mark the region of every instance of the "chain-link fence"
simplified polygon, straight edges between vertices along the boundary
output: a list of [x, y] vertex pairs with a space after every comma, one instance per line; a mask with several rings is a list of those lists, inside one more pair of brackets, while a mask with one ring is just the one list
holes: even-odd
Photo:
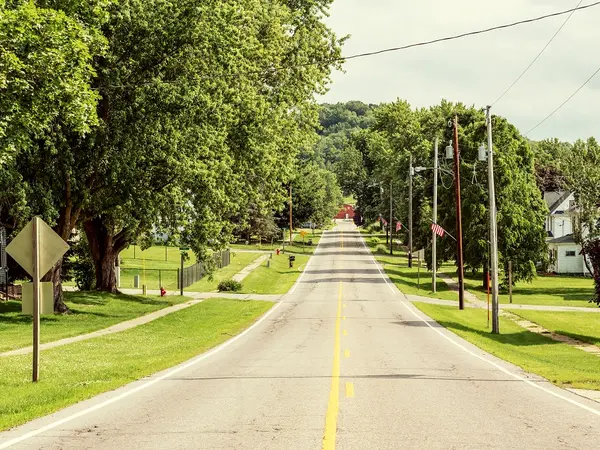
[[[204, 264], [200, 262], [184, 269], [181, 278], [184, 288], [188, 287], [201, 280], [207, 272]], [[229, 248], [228, 250], [213, 254], [214, 263], [217, 269], [229, 266], [231, 257]], [[178, 282], [177, 288], [181, 288]]]
[[[180, 279], [183, 279], [183, 287], [186, 288], [199, 281], [208, 273], [204, 263], [198, 263], [191, 266], [184, 268], [182, 274], [180, 274], [180, 269], [163, 269], [121, 268], [120, 273], [120, 288], [140, 288], [144, 285], [150, 290], [159, 290], [162, 286], [166, 291], [180, 289]], [[229, 250], [213, 254], [215, 267], [219, 269], [229, 265], [231, 261], [231, 254]], [[136, 276], [139, 277], [136, 284]]]

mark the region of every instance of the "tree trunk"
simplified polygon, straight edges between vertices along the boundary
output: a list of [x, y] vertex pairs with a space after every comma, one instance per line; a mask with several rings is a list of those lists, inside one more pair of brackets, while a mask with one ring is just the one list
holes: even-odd
[[71, 312], [64, 302], [64, 297], [62, 287], [62, 275], [61, 277], [63, 259], [61, 258], [52, 268], [42, 279], [43, 282], [53, 282], [54, 312], [57, 314], [70, 314]]
[[595, 282], [595, 290], [594, 297], [591, 301], [596, 302], [600, 307], [600, 239], [594, 239], [587, 242], [583, 247], [583, 252], [584, 260], [586, 255], [588, 255], [592, 266], [594, 282]]
[[489, 285], [489, 272], [487, 268], [485, 268], [483, 272], [483, 278], [482, 285], [483, 289], [487, 291], [487, 290], [490, 286]]
[[125, 237], [125, 231], [115, 234], [111, 233], [104, 225], [101, 216], [84, 222], [84, 227], [90, 247], [92, 258], [94, 262], [96, 275], [96, 289], [103, 292], [118, 293], [116, 278], [116, 271], [115, 267], [119, 253], [127, 245], [127, 241]]

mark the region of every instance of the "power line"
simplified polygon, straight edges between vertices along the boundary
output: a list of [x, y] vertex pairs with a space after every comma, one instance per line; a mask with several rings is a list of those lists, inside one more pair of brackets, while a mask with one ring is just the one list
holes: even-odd
[[[268, 70], [273, 73], [290, 68], [295, 68], [311, 66], [318, 64], [329, 64], [378, 55], [391, 52], [406, 50], [411, 48], [427, 46], [433, 44], [461, 39], [466, 37], [489, 33], [490, 32], [514, 27], [568, 14], [572, 14], [576, 11], [587, 9], [600, 5], [600, 0], [590, 4], [532, 18], [479, 30], [438, 38], [431, 40], [408, 44], [403, 46], [384, 49], [342, 57], [330, 59], [331, 60], [320, 63], [311, 62], [287, 67], [274, 67]], [[147, 82], [134, 85], [110, 85], [109, 88], [123, 88], [154, 85], [156, 82]], [[266, 70], [257, 70], [248, 72], [244, 74], [233, 74], [234, 78], [244, 75], [263, 74]], [[214, 74], [200, 76], [197, 80], [226, 76], [223, 73], [219, 74]], [[161, 83], [169, 84], [181, 82], [180, 80], [168, 81], [162, 80]], [[95, 88], [100, 90], [103, 88]]]
[[[566, 19], [555, 33], [533, 60], [517, 78], [492, 104], [492, 107], [501, 100], [521, 79], [529, 70], [546, 50], [561, 31], [576, 11], [576, 9], [570, 13]], [[577, 9], [583, 2], [583, 0], [580, 0], [576, 7]]]
[[531, 23], [575, 12], [576, 11], [591, 8], [600, 5], [600, 1], [598, 1], [588, 5], [580, 6], [566, 10], [519, 21], [475, 31], [460, 34], [412, 44], [370, 52], [353, 55], [339, 58], [334, 61], [341, 61], [377, 55], [385, 53], [403, 50], [416, 47], [429, 45], [437, 43], [459, 39], [470, 36], [488, 33], [494, 31], [514, 27], [519, 25]]
[[570, 96], [559, 106], [541, 121], [535, 126], [526, 133], [525, 132], [525, 136], [529, 135], [533, 131], [544, 123], [564, 106], [578, 93], [600, 72], [600, 67]]

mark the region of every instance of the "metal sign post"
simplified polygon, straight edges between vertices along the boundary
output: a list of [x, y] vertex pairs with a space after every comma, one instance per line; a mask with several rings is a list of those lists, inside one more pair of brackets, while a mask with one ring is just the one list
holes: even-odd
[[8, 302], [8, 272], [6, 252], [6, 230], [4, 227], [0, 227], [0, 287], [4, 285], [5, 298]]
[[40, 280], [64, 254], [70, 248], [62, 238], [57, 234], [42, 220], [36, 216], [12, 241], [6, 248], [6, 252], [33, 278], [32, 291], [33, 343], [33, 369], [32, 378], [33, 382], [37, 382], [39, 378], [40, 319], [41, 311]]
[[184, 280], [184, 264], [186, 252], [189, 250], [189, 247], [180, 247], [179, 250], [181, 251], [180, 272], [180, 295], [183, 296], [184, 290], [183, 282]]
[[39, 286], [40, 272], [39, 262], [40, 258], [39, 247], [39, 217], [33, 217], [32, 237], [33, 279], [33, 368], [32, 381], [37, 383], [39, 376], [39, 354], [40, 332], [40, 295]]

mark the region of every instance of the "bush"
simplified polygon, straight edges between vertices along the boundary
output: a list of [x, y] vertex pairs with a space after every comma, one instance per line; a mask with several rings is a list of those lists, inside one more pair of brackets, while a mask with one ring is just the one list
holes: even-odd
[[386, 245], [380, 244], [376, 247], [375, 253], [381, 255], [386, 255], [389, 253], [389, 249]]
[[370, 240], [370, 241], [372, 245], [377, 245], [381, 243], [380, 239], [376, 237], [372, 237]]
[[242, 289], [242, 285], [240, 282], [230, 279], [229, 280], [225, 280], [220, 282], [218, 286], [218, 290], [221, 292], [232, 292], [239, 291]]
[[79, 234], [79, 238], [71, 243], [70, 253], [65, 261], [69, 260], [65, 272], [69, 273], [64, 279], [69, 280], [74, 278], [77, 288], [81, 291], [89, 291], [94, 289], [96, 283], [95, 266], [91, 256], [87, 239], [84, 232]]

